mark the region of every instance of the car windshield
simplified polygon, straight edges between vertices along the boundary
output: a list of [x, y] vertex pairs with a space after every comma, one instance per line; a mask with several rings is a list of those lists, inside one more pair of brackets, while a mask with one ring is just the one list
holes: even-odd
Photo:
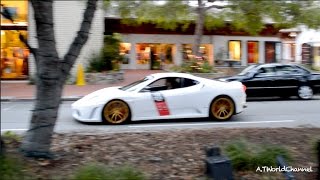
[[245, 75], [252, 70], [252, 69], [256, 67], [258, 65], [251, 65], [249, 66], [243, 70], [241, 70], [243, 71], [238, 74], [240, 75]]
[[124, 86], [118, 89], [125, 91], [132, 91], [136, 89], [136, 87], [140, 86], [138, 85], [144, 82], [153, 78], [152, 76], [146, 76], [145, 78], [134, 82]]

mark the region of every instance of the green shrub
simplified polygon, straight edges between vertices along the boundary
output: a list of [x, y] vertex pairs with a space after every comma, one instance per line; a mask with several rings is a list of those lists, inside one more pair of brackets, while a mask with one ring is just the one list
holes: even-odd
[[8, 131], [4, 132], [1, 136], [3, 137], [1, 137], [4, 141], [6, 144], [21, 142], [22, 137], [11, 131]]
[[24, 166], [25, 167], [21, 161], [21, 160], [18, 159], [7, 155], [5, 156], [0, 157], [0, 172], [1, 180], [18, 180], [25, 179], [23, 180], [31, 179], [30, 176], [28, 176], [24, 170]]
[[226, 153], [231, 160], [233, 168], [236, 170], [250, 170], [255, 171], [257, 167], [266, 166], [271, 166], [275, 167], [277, 165], [276, 162], [276, 156], [281, 155], [288, 161], [292, 160], [288, 152], [285, 148], [277, 146], [269, 145], [261, 145], [259, 146], [255, 144], [249, 143], [241, 138], [241, 140], [237, 140], [230, 143], [226, 145], [227, 146], [223, 149], [227, 152]]
[[122, 62], [123, 58], [124, 57], [120, 55], [119, 45], [120, 47], [120, 38], [115, 34], [111, 35], [106, 35], [104, 38], [104, 45], [100, 52], [97, 54], [92, 54], [92, 56], [89, 60], [89, 63], [86, 71], [89, 72], [98, 72], [114, 70], [119, 70], [119, 63]]
[[210, 65], [208, 61], [200, 61], [195, 59], [191, 59], [189, 60], [185, 60], [182, 64], [181, 66], [174, 66], [169, 70], [176, 72], [193, 73], [209, 73], [216, 72], [212, 65]]
[[101, 164], [96, 164], [92, 163], [82, 167], [77, 171], [75, 173], [72, 177], [71, 179], [74, 180], [93, 180], [91, 179], [98, 180], [142, 180], [146, 179], [143, 173], [129, 166], [117, 167], [109, 167], [105, 165]]

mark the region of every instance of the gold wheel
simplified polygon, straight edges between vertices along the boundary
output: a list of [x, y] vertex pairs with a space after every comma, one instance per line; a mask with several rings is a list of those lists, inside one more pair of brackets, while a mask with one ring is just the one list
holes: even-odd
[[115, 100], [110, 102], [104, 107], [103, 112], [104, 119], [109, 123], [112, 124], [121, 124], [128, 120], [129, 116], [129, 109], [128, 105], [124, 102], [119, 100]]
[[234, 113], [235, 109], [233, 101], [230, 98], [226, 97], [220, 97], [213, 102], [211, 106], [211, 113], [214, 118], [220, 120], [228, 120]]

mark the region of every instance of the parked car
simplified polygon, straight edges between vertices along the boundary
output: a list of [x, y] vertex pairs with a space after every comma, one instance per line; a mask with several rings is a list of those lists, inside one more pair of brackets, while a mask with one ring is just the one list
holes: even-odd
[[272, 63], [268, 64], [253, 65], [246, 67], [242, 72], [237, 75], [229, 77], [220, 78], [220, 80], [225, 81], [239, 81], [243, 83], [247, 88], [246, 92], [248, 97], [257, 97], [278, 96], [288, 98], [291, 96], [297, 96], [301, 99], [307, 100], [312, 98], [314, 94], [320, 93], [320, 73], [314, 73], [307, 69], [299, 65], [295, 64], [284, 64]]
[[111, 124], [121, 124], [131, 121], [183, 118], [210, 117], [217, 120], [228, 120], [235, 114], [242, 112], [246, 104], [246, 98], [245, 89], [242, 83], [237, 81], [231, 82], [224, 82], [207, 79], [183, 73], [155, 73], [147, 76], [143, 79], [123, 87], [113, 87], [105, 88], [89, 94], [82, 98], [72, 104], [73, 117], [79, 121], [88, 122], [105, 122]]

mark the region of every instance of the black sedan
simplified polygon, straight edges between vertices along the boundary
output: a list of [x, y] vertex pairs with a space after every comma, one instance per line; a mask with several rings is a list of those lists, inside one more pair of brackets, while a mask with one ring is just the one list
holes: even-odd
[[247, 97], [259, 97], [278, 96], [282, 97], [287, 98], [291, 96], [297, 96], [301, 99], [311, 99], [314, 94], [320, 93], [320, 73], [314, 73], [307, 69], [299, 65], [293, 64], [284, 64], [273, 63], [269, 64], [252, 65], [247, 67], [242, 72], [237, 75], [229, 77], [221, 78], [219, 80], [228, 81], [239, 81], [243, 83], [247, 88]]

